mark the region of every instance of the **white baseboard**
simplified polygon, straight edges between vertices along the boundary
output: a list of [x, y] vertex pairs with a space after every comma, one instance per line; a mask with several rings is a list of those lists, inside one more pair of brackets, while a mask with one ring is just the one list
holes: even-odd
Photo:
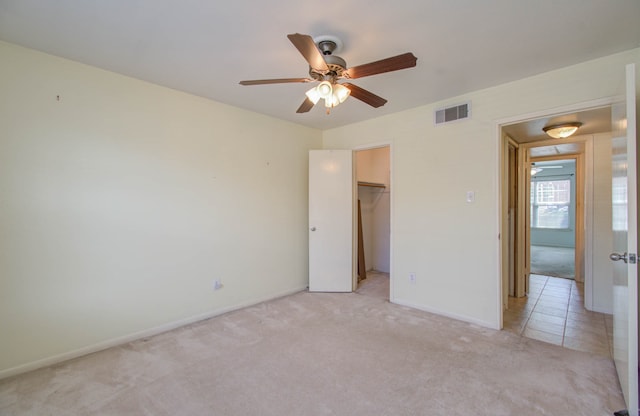
[[111, 339], [63, 353], [41, 359], [3, 370], [0, 370], [0, 380], [13, 376], [49, 366], [96, 352], [109, 348], [125, 344], [130, 342], [149, 337], [181, 327], [224, 314], [233, 311], [283, 297], [306, 290], [306, 286], [290, 290], [273, 295], [245, 302], [232, 306], [209, 311], [205, 313], [174, 321], [155, 327]]
[[413, 302], [401, 299], [396, 298], [391, 302], [400, 305], [405, 306], [434, 314], [443, 316], [457, 320], [492, 329], [499, 330], [501, 329], [498, 323], [490, 322], [473, 318], [466, 316], [451, 313], [434, 308], [427, 307], [423, 305], [413, 303]]

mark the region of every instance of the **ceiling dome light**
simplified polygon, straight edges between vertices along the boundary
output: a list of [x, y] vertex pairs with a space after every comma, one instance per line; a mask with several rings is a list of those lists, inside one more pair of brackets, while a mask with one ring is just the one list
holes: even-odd
[[546, 134], [553, 138], [559, 139], [560, 138], [566, 138], [574, 134], [577, 130], [583, 123], [577, 122], [571, 122], [569, 123], [565, 123], [544, 127], [543, 130]]

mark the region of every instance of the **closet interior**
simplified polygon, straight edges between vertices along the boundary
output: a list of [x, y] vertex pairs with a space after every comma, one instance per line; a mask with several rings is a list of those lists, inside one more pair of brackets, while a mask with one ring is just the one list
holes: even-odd
[[356, 151], [356, 172], [358, 199], [358, 281], [365, 279], [367, 272], [373, 271], [385, 273], [389, 273], [390, 267], [390, 148], [386, 146]]

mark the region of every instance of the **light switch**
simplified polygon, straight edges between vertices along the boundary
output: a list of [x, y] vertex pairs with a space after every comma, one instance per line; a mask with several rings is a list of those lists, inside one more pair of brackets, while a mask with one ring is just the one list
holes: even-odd
[[475, 200], [475, 191], [467, 191], [466, 196], [466, 202], [469, 203], [473, 203]]

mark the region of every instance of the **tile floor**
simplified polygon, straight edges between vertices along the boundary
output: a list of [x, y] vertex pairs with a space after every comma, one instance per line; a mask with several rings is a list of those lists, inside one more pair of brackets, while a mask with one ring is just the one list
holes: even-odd
[[528, 296], [523, 298], [509, 298], [509, 309], [504, 312], [504, 329], [527, 337], [577, 350], [589, 352], [611, 357], [612, 353], [612, 345], [613, 323], [611, 315], [589, 311], [584, 308], [584, 285], [573, 280], [532, 274], [530, 278], [530, 292]]

